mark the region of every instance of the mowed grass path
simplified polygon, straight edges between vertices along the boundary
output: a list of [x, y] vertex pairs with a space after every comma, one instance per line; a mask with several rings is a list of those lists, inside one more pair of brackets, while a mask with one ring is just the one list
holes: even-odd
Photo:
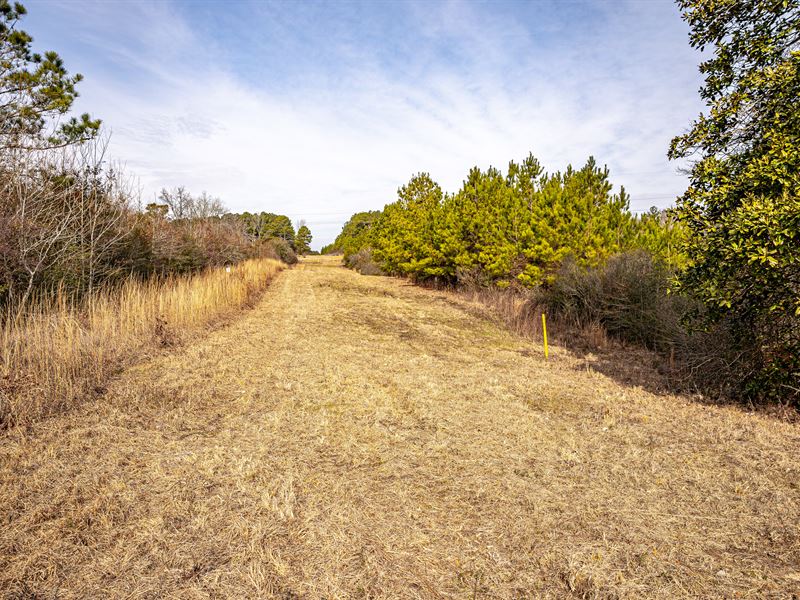
[[539, 348], [508, 333], [461, 300], [393, 279], [358, 276], [329, 259], [311, 259], [278, 276], [259, 304], [236, 321], [193, 344], [148, 359], [123, 373], [102, 396], [73, 411], [0, 438], [0, 595], [11, 598], [254, 598], [789, 597], [800, 589], [800, 428], [773, 419], [622, 386], [557, 348], [546, 364]]

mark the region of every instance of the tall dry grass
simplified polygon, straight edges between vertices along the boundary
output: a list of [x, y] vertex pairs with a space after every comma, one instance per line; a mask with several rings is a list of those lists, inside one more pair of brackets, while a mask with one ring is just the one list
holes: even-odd
[[171, 345], [254, 301], [275, 274], [283, 268], [283, 263], [270, 259], [253, 259], [227, 269], [217, 268], [187, 277], [173, 277], [155, 281], [129, 280], [118, 288], [97, 293], [80, 303], [74, 303], [63, 291], [32, 303], [23, 311], [8, 315], [0, 330], [0, 429], [31, 422], [74, 405], [89, 394], [100, 390], [105, 382], [120, 366], [148, 348]]
[[510, 330], [519, 336], [537, 339], [541, 338], [541, 313], [545, 310], [535, 292], [529, 290], [509, 289], [500, 289], [492, 287], [469, 286], [471, 287], [456, 288], [455, 291], [466, 301], [483, 305]]

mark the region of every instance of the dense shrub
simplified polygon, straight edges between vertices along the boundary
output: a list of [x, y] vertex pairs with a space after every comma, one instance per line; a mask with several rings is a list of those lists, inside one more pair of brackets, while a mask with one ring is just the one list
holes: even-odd
[[378, 264], [374, 261], [371, 249], [365, 248], [353, 254], [345, 255], [344, 262], [347, 267], [355, 270], [364, 275], [383, 275], [385, 274]]
[[[711, 396], [739, 397], [754, 400], [769, 398], [762, 392], [770, 387], [753, 388], [760, 375], [775, 376], [767, 370], [776, 362], [776, 357], [764, 358], [764, 349], [755, 342], [752, 333], [742, 331], [740, 324], [734, 319], [722, 319], [703, 329], [691, 327], [698, 317], [702, 320], [704, 304], [683, 294], [669, 293], [675, 271], [645, 251], [633, 251], [611, 257], [604, 265], [594, 268], [583, 268], [568, 260], [562, 265], [552, 285], [542, 288], [535, 298], [551, 314], [576, 331], [590, 331], [596, 326], [616, 338], [645, 346], [662, 354], [672, 366], [672, 383], [678, 388], [699, 390]], [[780, 331], [784, 324], [778, 321], [761, 323], [762, 328]], [[789, 372], [791, 357], [785, 357], [783, 377]], [[791, 398], [791, 392], [783, 397]]]
[[689, 263], [677, 279], [681, 289], [702, 301], [704, 310], [697, 316], [697, 324], [710, 330], [724, 323], [730, 332], [735, 346], [748, 358], [745, 373], [748, 396], [800, 402], [800, 184], [800, 56], [797, 39], [800, 28], [800, 3], [796, 0], [765, 2], [761, 0], [678, 0], [678, 4], [690, 29], [690, 45], [704, 51], [700, 70], [705, 80], [700, 92], [707, 109], [688, 130], [671, 141], [670, 158], [691, 158], [690, 186], [677, 202], [676, 213], [689, 232], [686, 247]]
[[553, 283], [543, 294], [544, 301], [552, 312], [579, 326], [594, 322], [600, 323], [608, 333], [625, 340], [641, 344], [652, 349], [664, 350], [675, 344], [685, 333], [680, 321], [688, 308], [686, 298], [668, 294], [672, 271], [645, 251], [639, 250], [613, 256], [602, 266], [588, 269], [579, 267], [574, 261], [567, 260], [559, 271]]
[[259, 238], [248, 232], [247, 219], [235, 214], [225, 214], [221, 201], [204, 194], [193, 196], [182, 188], [161, 192], [162, 203], [149, 204], [144, 211], [138, 210], [130, 181], [120, 170], [103, 164], [104, 146], [103, 142], [90, 142], [67, 148], [6, 156], [0, 174], [0, 307], [22, 307], [35, 295], [47, 294], [56, 288], [75, 298], [91, 293], [96, 289], [134, 276], [141, 279], [196, 272], [209, 267], [234, 264], [246, 259], [267, 254], [292, 265], [297, 260], [290, 243], [280, 237]]
[[281, 238], [272, 238], [263, 242], [262, 250], [264, 256], [276, 258], [289, 265], [296, 264], [298, 261], [297, 255], [289, 242]]

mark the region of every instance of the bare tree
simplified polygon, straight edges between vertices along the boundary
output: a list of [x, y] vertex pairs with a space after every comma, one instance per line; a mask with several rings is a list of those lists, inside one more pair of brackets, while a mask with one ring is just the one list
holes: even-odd
[[188, 219], [192, 217], [193, 201], [191, 194], [182, 186], [172, 190], [162, 189], [159, 195], [159, 200], [169, 207], [169, 216], [174, 220]]
[[192, 218], [201, 219], [206, 219], [214, 217], [221, 217], [225, 214], [226, 210], [222, 202], [219, 198], [211, 196], [204, 191], [196, 198], [192, 199]]
[[10, 223], [15, 233], [16, 253], [17, 269], [21, 271], [24, 280], [22, 292], [11, 287], [9, 297], [21, 308], [26, 304], [42, 271], [62, 260], [71, 249], [66, 241], [77, 220], [77, 213], [72, 205], [63, 203], [56, 189], [42, 180], [39, 165], [25, 160], [3, 176], [2, 201], [7, 204], [11, 214]]
[[136, 192], [133, 179], [125, 175], [119, 166], [103, 167], [108, 142], [107, 138], [100, 141], [93, 141], [80, 147], [77, 154], [75, 167], [82, 167], [82, 171], [76, 184], [75, 199], [78, 208], [80, 225], [78, 230], [79, 244], [81, 251], [82, 279], [89, 293], [93, 291], [97, 281], [107, 275], [108, 257], [130, 231], [120, 225], [131, 216], [130, 206]]
[[4, 258], [9, 299], [21, 309], [25, 306], [37, 285], [46, 281], [45, 274], [52, 272], [54, 281], [70, 279], [75, 289], [91, 292], [97, 281], [105, 275], [103, 265], [110, 254], [129, 232], [122, 222], [130, 215], [131, 181], [123, 176], [120, 169], [107, 167], [104, 160], [108, 138], [81, 145], [43, 151], [3, 153], [0, 169], [0, 208], [11, 243], [4, 246], [4, 252], [13, 254]]

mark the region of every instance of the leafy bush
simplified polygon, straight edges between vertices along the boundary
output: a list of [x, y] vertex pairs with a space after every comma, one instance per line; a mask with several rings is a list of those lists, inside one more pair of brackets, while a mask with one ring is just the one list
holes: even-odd
[[549, 309], [575, 325], [582, 326], [597, 321], [611, 334], [624, 340], [641, 344], [652, 349], [664, 350], [674, 345], [684, 334], [680, 321], [687, 308], [687, 301], [682, 297], [667, 294], [672, 272], [645, 251], [638, 250], [613, 256], [601, 267], [590, 269], [581, 268], [572, 260], [567, 260], [558, 272], [553, 284], [545, 291], [544, 298]]
[[690, 187], [677, 203], [676, 213], [689, 231], [686, 247], [689, 263], [678, 279], [680, 288], [703, 302], [703, 311], [697, 314], [696, 324], [710, 331], [722, 323], [730, 333], [734, 345], [748, 357], [742, 373], [748, 396], [800, 400], [800, 181], [797, 176], [800, 165], [800, 56], [796, 45], [800, 8], [798, 1], [768, 2], [757, 0], [722, 2], [708, 0], [678, 0], [684, 17], [690, 27], [690, 45], [706, 51], [700, 69], [706, 78], [700, 93], [708, 108], [685, 133], [672, 140], [669, 157], [692, 159]]
[[292, 265], [298, 262], [297, 256], [290, 243], [284, 239], [278, 238], [271, 238], [264, 242], [263, 247], [265, 256], [275, 258], [287, 264]]
[[364, 275], [383, 275], [385, 274], [378, 264], [373, 260], [372, 252], [368, 247], [344, 258], [344, 262], [347, 267], [355, 270]]

